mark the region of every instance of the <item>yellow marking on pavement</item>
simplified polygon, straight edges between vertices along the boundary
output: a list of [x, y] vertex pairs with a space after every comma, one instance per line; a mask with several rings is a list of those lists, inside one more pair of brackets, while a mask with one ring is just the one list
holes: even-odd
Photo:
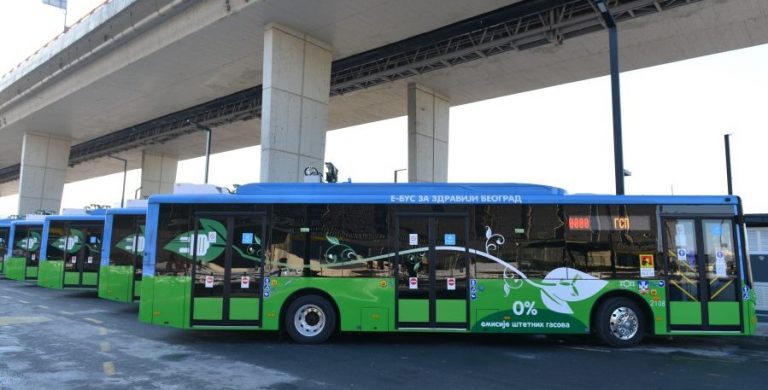
[[37, 305], [38, 308], [45, 309], [49, 309], [49, 307], [42, 305]]
[[87, 317], [83, 318], [87, 321], [97, 324], [101, 324], [104, 322], [102, 321]]
[[99, 329], [99, 335], [103, 336], [106, 335], [107, 335], [107, 328], [101, 327]]
[[109, 342], [101, 342], [100, 344], [100, 348], [101, 352], [109, 352], [111, 347], [110, 346]]
[[2, 295], [4, 296], [0, 296], [1, 297], [7, 299], [13, 299], [9, 296]]
[[31, 302], [19, 299], [18, 301], [21, 303], [28, 304]]
[[115, 373], [115, 367], [113, 362], [104, 362], [103, 365], [103, 370], [105, 375], [110, 376], [114, 375]]
[[15, 317], [11, 316], [0, 316], [0, 326], [18, 325], [23, 324], [38, 323], [50, 321], [50, 319], [46, 317], [29, 317], [19, 316]]
[[75, 313], [70, 312], [66, 311], [59, 311], [59, 313], [66, 315], [74, 315]]

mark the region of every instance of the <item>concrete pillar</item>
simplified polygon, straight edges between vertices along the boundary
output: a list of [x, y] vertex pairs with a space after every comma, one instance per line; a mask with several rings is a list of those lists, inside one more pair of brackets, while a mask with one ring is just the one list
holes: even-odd
[[61, 205], [61, 200], [67, 172], [71, 140], [54, 136], [42, 134], [25, 133], [23, 139], [19, 188], [19, 199], [18, 214], [22, 215], [41, 210], [59, 212]]
[[304, 169], [310, 165], [322, 171], [324, 159], [332, 55], [330, 46], [313, 38], [280, 25], [271, 24], [266, 27], [264, 42], [264, 53], [262, 99], [261, 138], [261, 182], [303, 182]]
[[177, 169], [178, 157], [176, 156], [153, 152], [143, 151], [142, 156], [141, 185], [140, 198], [145, 198], [153, 194], [168, 194], [173, 192]]
[[449, 107], [449, 99], [440, 95], [431, 89], [422, 85], [411, 83], [408, 86], [407, 102], [408, 110], [408, 172], [409, 182], [446, 182], [448, 175]]

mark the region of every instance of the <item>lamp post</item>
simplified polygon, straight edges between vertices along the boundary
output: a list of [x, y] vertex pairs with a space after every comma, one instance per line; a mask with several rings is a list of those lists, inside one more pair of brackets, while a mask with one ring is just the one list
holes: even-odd
[[108, 155], [110, 158], [122, 161], [123, 163], [123, 183], [121, 195], [121, 208], [125, 208], [125, 192], [127, 173], [127, 163], [128, 163], [127, 159], [125, 159], [111, 155]]
[[726, 165], [727, 183], [728, 195], [733, 195], [732, 184], [731, 160], [730, 153], [730, 144], [729, 139], [731, 135], [730, 133], [724, 135], [725, 155]]
[[607, 5], [605, 0], [593, 0], [593, 1], [605, 23], [609, 34], [609, 48], [612, 100], [613, 129], [616, 195], [624, 195], [624, 179], [623, 156], [622, 130], [621, 117], [620, 92], [618, 54], [618, 39], [616, 22]]
[[395, 170], [394, 171], [394, 183], [397, 183], [398, 181], [398, 172], [402, 171], [406, 171], [408, 169], [397, 169]]
[[195, 126], [199, 130], [207, 132], [206, 143], [206, 147], [205, 151], [206, 157], [205, 165], [204, 182], [206, 184], [208, 184], [209, 162], [210, 160], [211, 140], [212, 129], [199, 123], [191, 121], [192, 120], [187, 120], [187, 122]]

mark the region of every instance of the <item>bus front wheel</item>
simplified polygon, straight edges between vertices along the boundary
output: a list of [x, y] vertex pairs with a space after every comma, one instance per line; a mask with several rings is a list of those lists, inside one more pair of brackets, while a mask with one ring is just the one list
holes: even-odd
[[336, 314], [331, 304], [325, 299], [316, 295], [306, 295], [298, 298], [291, 303], [288, 308], [285, 317], [285, 329], [290, 338], [296, 342], [310, 344], [317, 343], [321, 343], [327, 340], [333, 334], [336, 324]]
[[643, 313], [637, 305], [631, 299], [620, 297], [615, 297], [607, 300], [600, 306], [595, 319], [595, 329], [598, 336], [604, 343], [610, 346], [619, 348], [635, 346], [642, 340], [645, 331]]

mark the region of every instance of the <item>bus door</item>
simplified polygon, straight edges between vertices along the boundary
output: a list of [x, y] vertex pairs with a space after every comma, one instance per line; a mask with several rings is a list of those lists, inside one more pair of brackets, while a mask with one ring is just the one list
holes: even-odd
[[103, 227], [97, 224], [87, 225], [79, 225], [66, 227], [67, 234], [65, 238], [65, 255], [64, 276], [63, 287], [93, 287], [97, 285], [99, 268], [101, 256], [101, 241], [103, 234]]
[[698, 217], [672, 218], [668, 217], [663, 219], [664, 245], [667, 267], [667, 295], [669, 302], [667, 309], [669, 330], [706, 331], [740, 331], [742, 327], [742, 298], [739, 275], [738, 249], [734, 245], [734, 227], [733, 218], [715, 218]]
[[196, 214], [194, 238], [190, 240], [193, 255], [191, 318], [191, 325], [207, 325], [260, 326], [262, 317], [263, 251], [262, 245], [265, 234], [265, 223], [266, 219], [264, 214], [249, 213], [228, 214]]
[[139, 299], [140, 295], [142, 277], [143, 263], [143, 257], [145, 238], [145, 216], [137, 216], [131, 218], [133, 223], [134, 232], [133, 237], [132, 263], [133, 269], [133, 275], [131, 283], [131, 295], [134, 300]]
[[468, 223], [466, 215], [407, 215], [398, 215], [396, 228], [398, 233], [396, 264], [396, 327], [401, 328], [450, 328], [468, 330], [469, 306], [467, 282], [469, 253], [467, 244], [468, 230]]

